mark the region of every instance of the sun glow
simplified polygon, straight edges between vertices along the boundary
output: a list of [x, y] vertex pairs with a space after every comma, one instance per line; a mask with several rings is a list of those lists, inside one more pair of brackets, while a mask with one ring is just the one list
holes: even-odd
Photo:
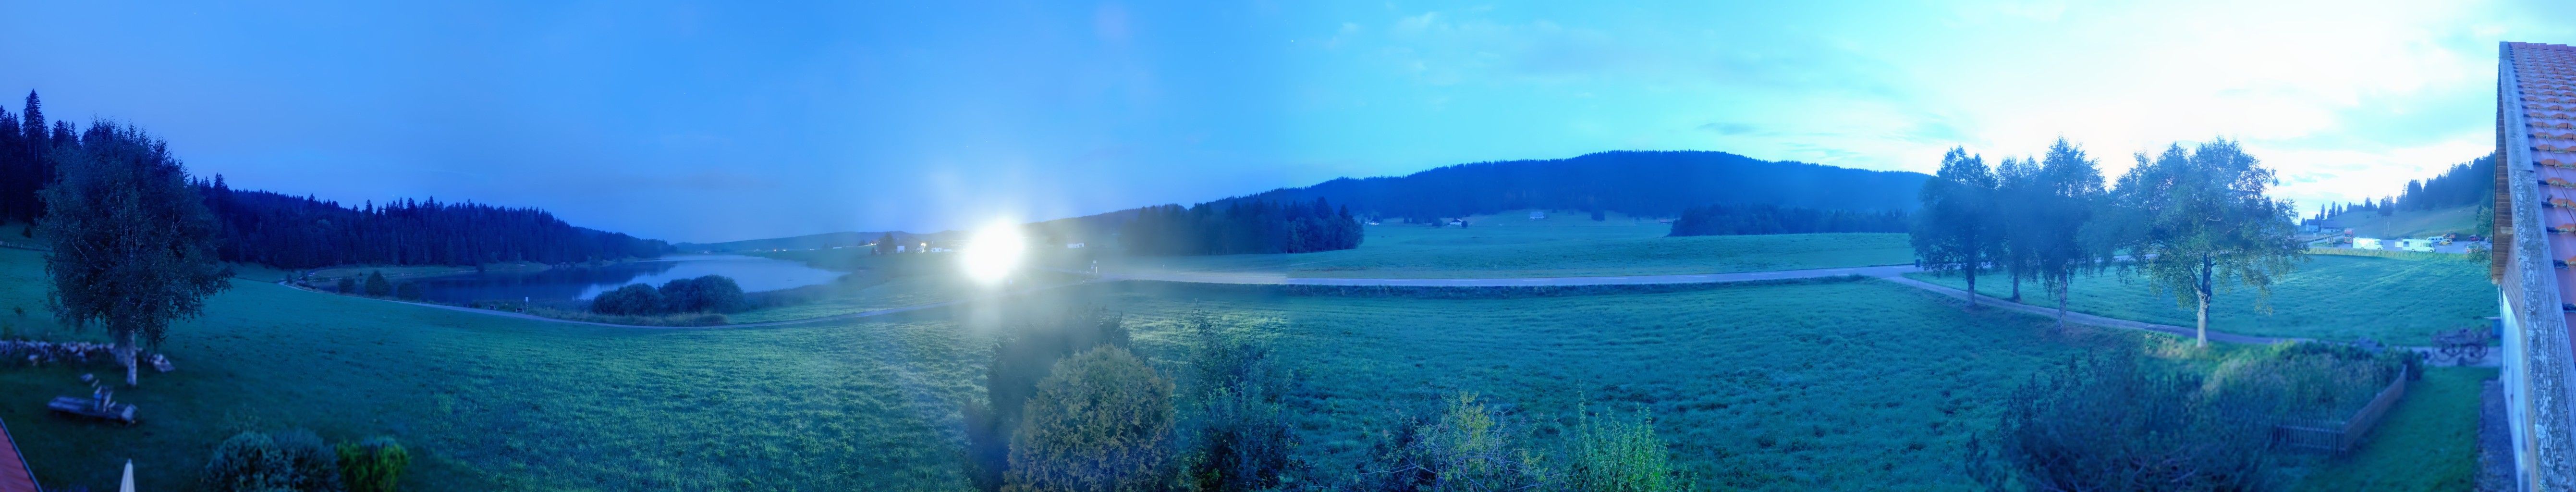
[[1000, 284], [1020, 265], [1027, 242], [1017, 226], [1007, 221], [998, 221], [976, 233], [961, 255], [961, 264], [968, 276], [977, 282], [988, 285]]

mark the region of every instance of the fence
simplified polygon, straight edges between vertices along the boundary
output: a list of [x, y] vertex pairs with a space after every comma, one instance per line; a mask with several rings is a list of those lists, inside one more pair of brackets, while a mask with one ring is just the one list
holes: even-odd
[[2406, 391], [2411, 374], [2402, 368], [2390, 384], [2366, 405], [2349, 418], [2341, 420], [2321, 419], [2285, 419], [2274, 427], [2274, 439], [2286, 449], [2332, 454], [2340, 454], [2348, 451], [2358, 444]]

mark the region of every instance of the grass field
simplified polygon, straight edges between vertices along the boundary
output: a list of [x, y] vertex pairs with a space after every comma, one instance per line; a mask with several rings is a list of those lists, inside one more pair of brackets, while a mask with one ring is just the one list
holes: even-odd
[[[2311, 255], [2311, 260], [2273, 286], [2272, 315], [2256, 312], [2254, 290], [2221, 291], [2213, 299], [2210, 330], [2247, 335], [2350, 341], [2364, 337], [2401, 345], [2429, 345], [2433, 330], [2486, 325], [2485, 317], [2495, 315], [2495, 287], [2486, 279], [2487, 265], [2454, 257], [2381, 258], [2338, 255]], [[2196, 323], [2194, 311], [2177, 305], [2171, 296], [2154, 294], [2142, 279], [2106, 274], [2078, 278], [2070, 292], [2069, 310], [2109, 317], [2188, 327]], [[1979, 292], [2000, 298], [2009, 295], [2010, 286], [2000, 275], [1980, 276]], [[1908, 277], [1962, 289], [1965, 284], [1959, 277], [1918, 273]], [[2034, 282], [2022, 286], [2026, 304], [2050, 305]]]
[[[1916, 289], [1866, 280], [1731, 286], [1663, 293], [1478, 299], [1293, 296], [1159, 284], [1098, 285], [1053, 291], [1041, 298], [878, 319], [757, 329], [592, 328], [502, 318], [307, 292], [243, 280], [211, 302], [208, 317], [175, 327], [168, 348], [180, 371], [146, 375], [143, 387], [118, 393], [141, 407], [145, 424], [130, 428], [100, 427], [41, 414], [40, 399], [83, 391], [75, 375], [111, 366], [0, 369], [1, 412], [46, 484], [104, 487], [125, 458], [135, 460], [144, 490], [189, 490], [214, 443], [239, 430], [306, 426], [335, 441], [391, 434], [411, 447], [417, 464], [405, 488], [417, 490], [959, 490], [959, 403], [977, 398], [997, 307], [1098, 303], [1127, 313], [1141, 351], [1168, 365], [1182, 339], [1177, 320], [1202, 309], [1279, 349], [1307, 381], [1292, 401], [1307, 455], [1326, 473], [1344, 469], [1366, 451], [1365, 433], [1454, 391], [1476, 391], [1520, 415], [1558, 414], [1580, 403], [1645, 406], [1684, 467], [1715, 485], [1767, 490], [1961, 489], [1956, 463], [1966, 433], [1992, 425], [1993, 399], [2034, 369], [2089, 347], [2119, 346], [2145, 336], [2126, 332], [2054, 334], [2042, 318], [1994, 311], [1966, 313]], [[43, 294], [33, 251], [0, 250], [0, 306], [33, 304]], [[2391, 422], [2449, 414], [2436, 410], [2392, 413]], [[49, 325], [39, 309], [20, 322]]]
[[2060, 360], [2086, 345], [2130, 335], [2054, 336], [2041, 318], [1992, 312], [1968, 314], [1917, 290], [1878, 281], [1841, 281], [1786, 285], [1746, 285], [1667, 293], [1501, 299], [1441, 299], [1155, 295], [1131, 294], [1122, 298], [1149, 353], [1179, 342], [1169, 337], [1177, 314], [1203, 308], [1270, 340], [1309, 374], [1297, 419], [1322, 469], [1345, 470], [1368, 450], [1367, 432], [1389, 424], [1398, 411], [1425, 405], [1454, 392], [1473, 391], [1529, 414], [1563, 414], [1582, 400], [1652, 408], [1661, 437], [1673, 445], [1682, 465], [1716, 484], [1760, 490], [1881, 490], [1898, 483], [1917, 490], [1966, 489], [1956, 462], [1969, 431], [1992, 425], [1993, 401], [2041, 364]]
[[2413, 382], [2406, 396], [2386, 415], [2361, 448], [2329, 462], [2297, 488], [2303, 491], [2434, 491], [2473, 490], [2477, 466], [2475, 445], [2478, 432], [2481, 382], [2497, 377], [2494, 368], [2429, 368], [2421, 380]]
[[[112, 488], [118, 465], [133, 458], [144, 490], [191, 490], [213, 444], [237, 430], [303, 426], [335, 441], [391, 434], [413, 449], [415, 464], [407, 490], [951, 490], [964, 486], [954, 464], [957, 421], [953, 403], [974, 394], [988, 342], [938, 318], [819, 324], [777, 329], [683, 330], [574, 327], [299, 291], [239, 280], [233, 289], [211, 300], [207, 317], [175, 326], [166, 350], [181, 370], [144, 376], [142, 388], [118, 392], [118, 399], [138, 404], [144, 423], [127, 429], [79, 423], [44, 414], [41, 401], [57, 394], [86, 394], [77, 373], [116, 371], [110, 365], [0, 368], [0, 414], [45, 484]], [[35, 251], [0, 250], [0, 306], [30, 306], [30, 316], [10, 322], [51, 326], [35, 303], [44, 293]]]
[[1664, 237], [1670, 226], [1622, 217], [1596, 223], [1578, 214], [1553, 215], [1545, 220], [1527, 220], [1526, 213], [1478, 218], [1469, 229], [1392, 223], [1366, 227], [1364, 243], [1357, 249], [1313, 253], [1184, 257], [1102, 257], [1104, 271], [1193, 271], [1274, 272], [1296, 277], [1383, 278], [1452, 278], [1696, 274], [1901, 264], [1913, 261], [1906, 235], [1865, 233], [1735, 236]]

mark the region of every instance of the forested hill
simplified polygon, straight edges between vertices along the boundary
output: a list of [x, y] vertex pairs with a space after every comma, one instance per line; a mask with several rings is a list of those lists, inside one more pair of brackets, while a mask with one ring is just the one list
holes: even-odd
[[860, 246], [878, 241], [882, 235], [893, 234], [899, 242], [912, 241], [919, 236], [910, 233], [895, 231], [880, 232], [837, 232], [788, 237], [708, 243], [677, 243], [672, 246], [675, 251], [685, 253], [714, 253], [752, 251], [778, 249], [797, 250]]
[[1453, 165], [1397, 177], [1342, 178], [1303, 188], [1286, 188], [1225, 200], [1305, 203], [1321, 197], [1365, 216], [1420, 219], [1463, 216], [1520, 209], [1597, 210], [1644, 216], [1672, 217], [1689, 208], [1713, 205], [1766, 205], [1828, 210], [1909, 211], [1917, 205], [1917, 194], [1927, 175], [1910, 172], [1874, 171], [1781, 161], [1764, 161], [1729, 153], [1706, 151], [1615, 151], [1562, 159], [1506, 161]]
[[350, 264], [420, 265], [464, 265], [517, 261], [564, 263], [659, 256], [671, 249], [667, 242], [572, 226], [543, 210], [460, 203], [404, 200], [380, 205], [369, 202], [353, 209], [336, 203], [264, 191], [232, 190], [219, 177], [199, 183], [199, 192], [223, 227], [219, 254], [227, 261], [263, 264], [283, 268], [304, 268]]

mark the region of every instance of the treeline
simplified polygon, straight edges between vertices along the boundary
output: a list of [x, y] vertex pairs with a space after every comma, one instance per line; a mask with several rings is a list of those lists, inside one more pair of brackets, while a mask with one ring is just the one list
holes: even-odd
[[1845, 232], [1906, 232], [1909, 226], [1904, 213], [1895, 211], [1857, 211], [1759, 205], [1730, 206], [1721, 204], [1686, 209], [1672, 222], [1670, 236], [1746, 235]]
[[1290, 202], [1325, 199], [1346, 205], [1363, 217], [1429, 222], [1442, 217], [1460, 217], [1525, 209], [1615, 212], [1633, 216], [1670, 217], [1688, 208], [1716, 204], [1736, 206], [1753, 205], [1845, 210], [1908, 211], [1917, 205], [1907, 197], [1928, 177], [1920, 173], [1864, 170], [1784, 161], [1765, 161], [1723, 152], [1687, 151], [1621, 151], [1596, 153], [1565, 159], [1506, 161], [1453, 165], [1397, 177], [1341, 178], [1302, 188], [1286, 188], [1220, 201], [1226, 203], [1251, 201]]
[[1176, 204], [1141, 208], [1135, 218], [1125, 225], [1119, 237], [1121, 245], [1131, 254], [1154, 255], [1204, 255], [1313, 252], [1356, 248], [1362, 242], [1363, 232], [1358, 221], [1347, 208], [1336, 209], [1319, 197], [1308, 203], [1277, 203], [1265, 201], [1202, 204], [1184, 209]]
[[2358, 203], [2334, 204], [2322, 208], [2313, 218], [2329, 219], [2355, 213], [2386, 216], [2402, 211], [2433, 210], [2465, 206], [2492, 207], [2494, 196], [2495, 162], [2492, 156], [2484, 156], [2467, 163], [2457, 164], [2433, 178], [2422, 180], [2410, 180], [2399, 196], [2364, 200]]
[[25, 98], [21, 113], [12, 114], [5, 108], [0, 108], [0, 222], [30, 223], [43, 214], [43, 204], [37, 193], [44, 185], [55, 181], [57, 165], [48, 157], [56, 147], [76, 147], [79, 143], [79, 133], [70, 121], [53, 121], [49, 124], [42, 111], [40, 98], [32, 90]]
[[[231, 189], [219, 174], [211, 179], [189, 181], [220, 224], [217, 250], [221, 260], [286, 268], [304, 268], [348, 264], [424, 265], [463, 265], [515, 261], [558, 263], [657, 256], [671, 250], [665, 242], [572, 226], [539, 209], [404, 199], [379, 206], [370, 202], [352, 209], [337, 203], [270, 192]], [[73, 158], [95, 131], [76, 133], [71, 121], [46, 121], [38, 94], [29, 93], [20, 114], [0, 109], [0, 221], [31, 222], [44, 214], [45, 205], [39, 191], [56, 180], [62, 160]]]
[[2221, 139], [2188, 147], [2176, 144], [2155, 155], [2136, 154], [2137, 164], [2107, 188], [2096, 162], [2081, 149], [2060, 138], [2041, 158], [2006, 158], [1996, 167], [1958, 147], [1947, 152], [1935, 177], [1925, 182], [1918, 196], [1923, 203], [1910, 234], [1919, 264], [1928, 270], [1961, 273], [1972, 292], [1979, 272], [2000, 269], [2014, 283], [2009, 297], [2018, 302], [2023, 280], [2038, 280], [2058, 302], [2062, 325], [2069, 287], [2078, 273], [2121, 267], [2144, 278], [2158, 292], [2173, 294], [2177, 303], [2200, 310], [2199, 343], [2206, 346], [2207, 313], [2216, 288], [2252, 287], [2267, 297], [2270, 285], [2303, 255], [2305, 246], [2292, 238], [2294, 213], [2289, 202], [2265, 194], [2275, 175], [2233, 141]]
[[354, 209], [332, 202], [263, 191], [233, 190], [219, 177], [199, 182], [200, 192], [223, 226], [219, 254], [227, 261], [262, 264], [283, 268], [305, 268], [350, 264], [420, 265], [464, 265], [520, 261], [563, 263], [659, 256], [671, 249], [666, 242], [572, 226], [544, 211], [531, 208], [510, 208], [471, 203], [401, 200], [380, 205], [367, 202]]

